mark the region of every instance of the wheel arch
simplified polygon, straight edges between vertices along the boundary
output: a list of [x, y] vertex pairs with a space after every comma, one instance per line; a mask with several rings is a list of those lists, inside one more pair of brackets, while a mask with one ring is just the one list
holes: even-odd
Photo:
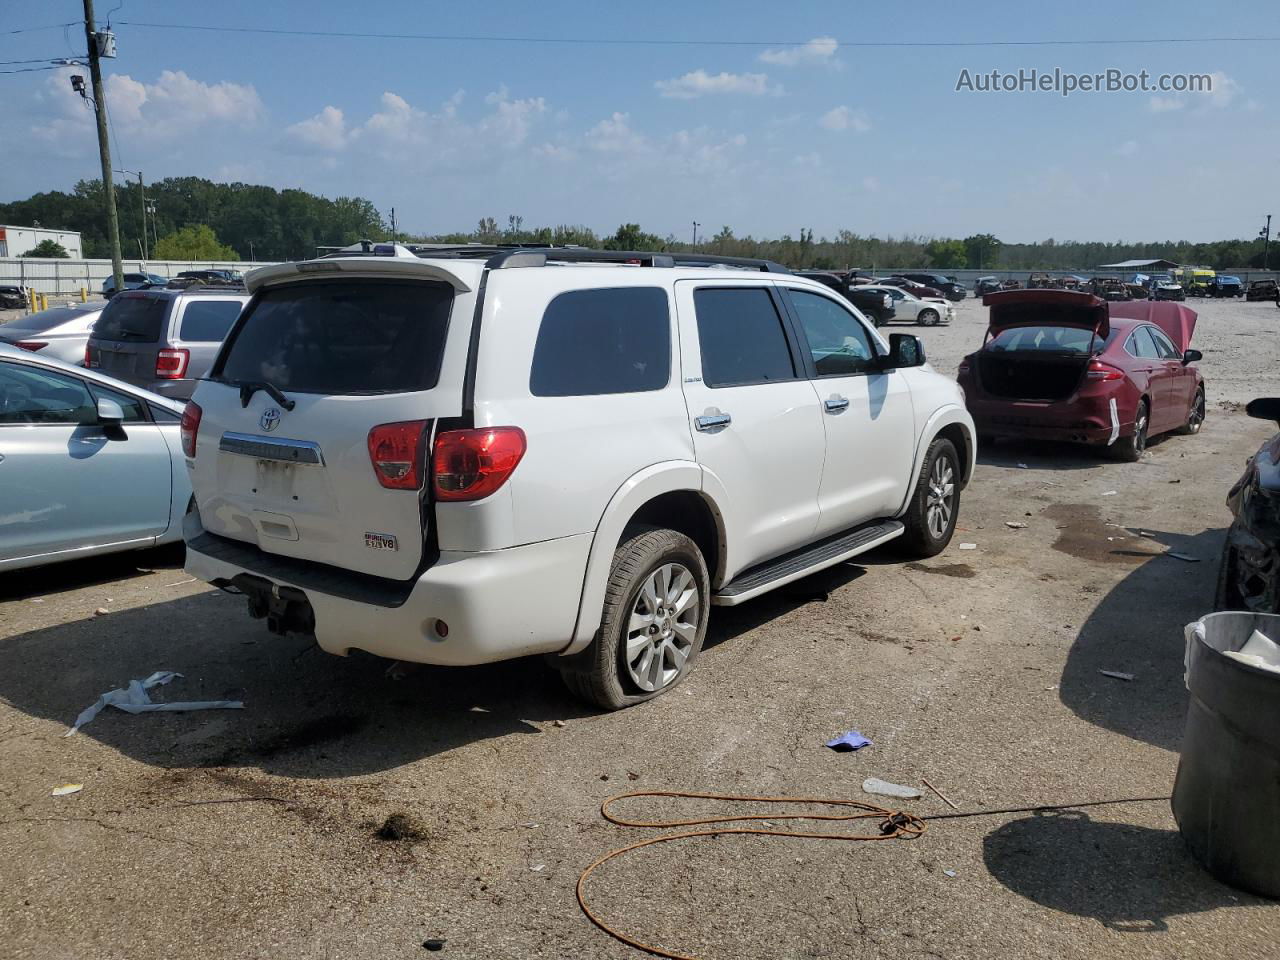
[[650, 466], [632, 476], [616, 491], [606, 507], [597, 526], [588, 559], [573, 637], [559, 655], [566, 656], [578, 653], [589, 645], [600, 625], [606, 589], [615, 551], [628, 528], [637, 523], [670, 528], [689, 536], [702, 550], [714, 587], [722, 577], [727, 555], [726, 523], [718, 502], [704, 488], [702, 467], [692, 461], [674, 461]]

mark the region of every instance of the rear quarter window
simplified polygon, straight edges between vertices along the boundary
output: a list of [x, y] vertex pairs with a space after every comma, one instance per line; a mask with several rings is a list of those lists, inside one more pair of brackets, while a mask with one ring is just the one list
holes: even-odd
[[249, 307], [234, 330], [213, 376], [232, 381], [267, 381], [283, 390], [307, 393], [346, 395], [423, 391], [437, 384], [454, 293], [450, 284], [428, 281], [401, 282], [352, 279], [337, 281], [311, 281], [266, 289]]
[[539, 329], [531, 367], [530, 390], [534, 396], [585, 396], [653, 391], [666, 387], [670, 376], [670, 318], [667, 294], [664, 289], [635, 287], [573, 291], [556, 296], [545, 310]]
[[220, 342], [224, 339], [240, 313], [242, 305], [239, 301], [229, 300], [202, 300], [192, 299], [185, 305], [180, 324], [179, 339], [188, 342]]

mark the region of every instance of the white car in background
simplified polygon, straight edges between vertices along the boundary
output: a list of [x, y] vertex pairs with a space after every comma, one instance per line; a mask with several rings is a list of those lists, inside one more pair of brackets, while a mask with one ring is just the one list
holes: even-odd
[[192, 492], [178, 434], [183, 405], [105, 376], [0, 343], [0, 572], [106, 553], [149, 548], [179, 541]]
[[908, 291], [892, 285], [871, 284], [860, 286], [859, 290], [871, 290], [881, 292], [893, 298], [897, 320], [905, 320], [925, 326], [932, 326], [944, 323], [948, 324], [954, 320], [956, 313], [954, 304], [944, 298], [921, 298]]
[[86, 348], [93, 325], [102, 313], [104, 302], [86, 304], [72, 303], [36, 312], [0, 325], [0, 342], [67, 363], [83, 367]]

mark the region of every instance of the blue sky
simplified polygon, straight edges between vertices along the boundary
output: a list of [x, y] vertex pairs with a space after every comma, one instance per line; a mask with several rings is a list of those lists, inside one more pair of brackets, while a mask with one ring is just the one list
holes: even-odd
[[[1255, 235], [1266, 212], [1280, 213], [1280, 139], [1274, 78], [1278, 43], [1006, 47], [859, 47], [858, 42], [1018, 40], [1280, 35], [1280, 4], [1248, 0], [1217, 8], [1185, 2], [969, 3], [755, 2], [751, 0], [626, 3], [492, 0], [483, 4], [421, 2], [128, 0], [112, 13], [120, 54], [106, 69], [119, 167], [144, 170], [148, 180], [187, 174], [368, 198], [414, 233], [470, 229], [481, 216], [522, 215], [526, 224], [583, 223], [603, 231], [630, 220], [660, 234], [688, 235], [695, 218], [707, 233], [729, 224], [738, 235], [776, 236], [800, 231], [960, 236], [989, 231], [1008, 241], [1087, 239], [1212, 239]], [[98, 175], [92, 115], [70, 91], [66, 70], [0, 76], [0, 201]], [[958, 74], [1057, 68], [1081, 74], [1107, 70], [1213, 74], [1213, 94], [956, 92]], [[77, 19], [81, 0], [5, 0], [0, 11], [0, 61], [67, 56], [83, 45], [77, 30], [7, 31]], [[158, 22], [373, 33], [768, 42], [769, 46], [629, 45], [346, 39], [157, 29]], [[97, 0], [100, 23], [120, 0]]]

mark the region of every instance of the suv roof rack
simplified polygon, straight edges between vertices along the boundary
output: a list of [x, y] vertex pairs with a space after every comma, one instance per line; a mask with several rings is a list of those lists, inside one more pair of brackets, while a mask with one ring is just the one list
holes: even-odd
[[486, 261], [488, 269], [501, 269], [544, 266], [550, 261], [572, 263], [614, 263], [665, 268], [680, 266], [726, 266], [766, 272], [791, 273], [788, 268], [773, 261], [764, 259], [670, 252], [598, 250], [582, 247], [544, 247], [519, 250], [506, 250], [495, 254]]

